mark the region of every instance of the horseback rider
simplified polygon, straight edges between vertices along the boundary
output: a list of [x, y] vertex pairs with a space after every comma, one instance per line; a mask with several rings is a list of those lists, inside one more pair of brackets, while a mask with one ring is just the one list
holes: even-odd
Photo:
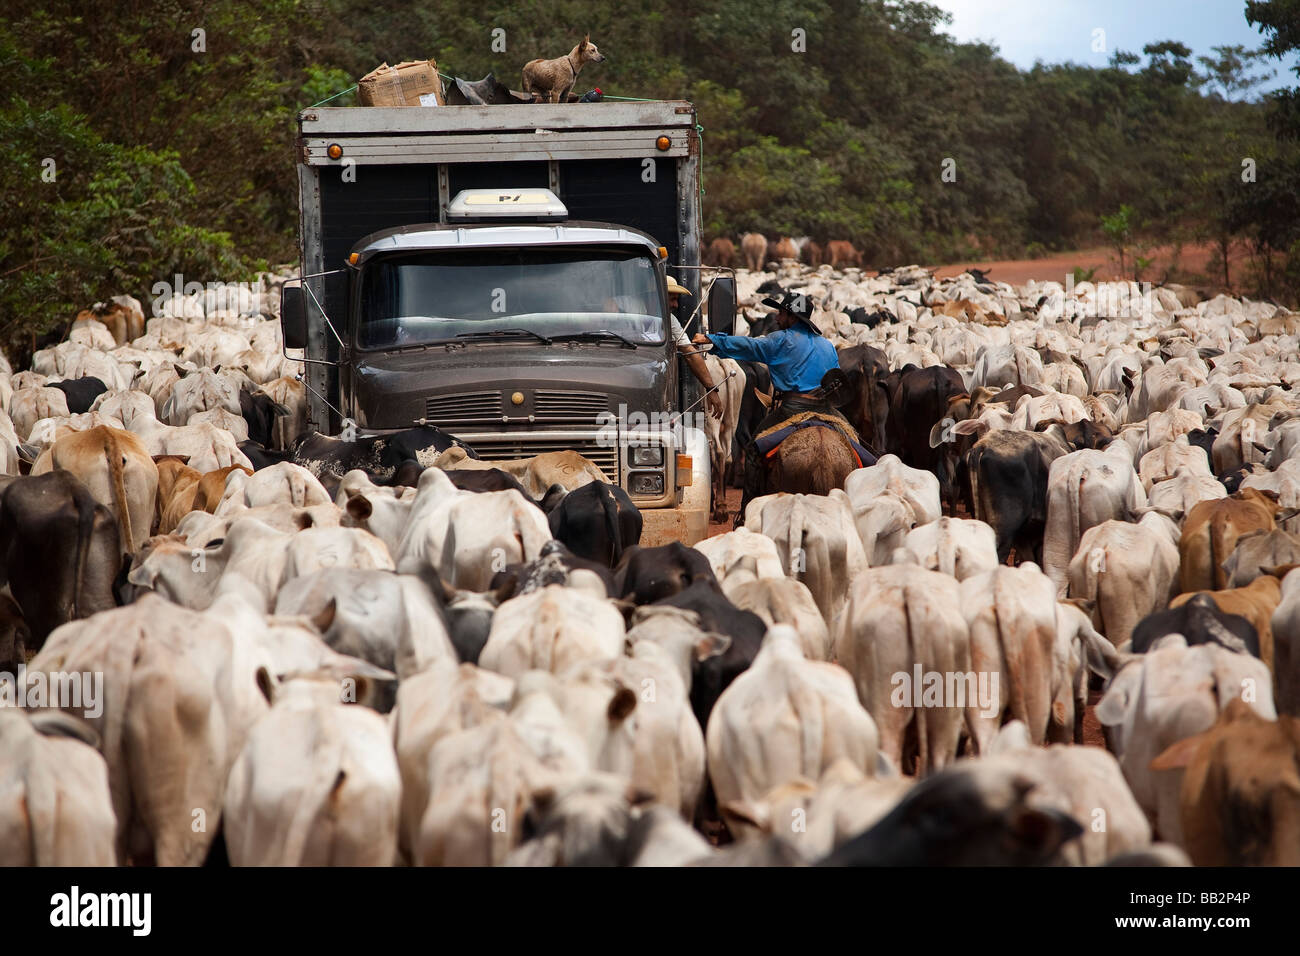
[[830, 370], [839, 368], [839, 358], [835, 348], [811, 321], [812, 303], [807, 294], [788, 292], [779, 299], [765, 298], [762, 304], [776, 309], [775, 320], [779, 330], [757, 337], [716, 334], [696, 334], [693, 341], [698, 344], [710, 344], [718, 357], [761, 363], [768, 365], [776, 394], [772, 407], [750, 437], [744, 450], [745, 462], [742, 516], [745, 503], [761, 495], [764, 469], [754, 438], [797, 414], [809, 412], [847, 422], [820, 390], [825, 376]]

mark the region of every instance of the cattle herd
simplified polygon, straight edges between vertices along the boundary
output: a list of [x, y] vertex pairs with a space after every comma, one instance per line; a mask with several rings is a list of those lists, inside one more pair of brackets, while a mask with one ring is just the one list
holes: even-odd
[[[160, 301], [146, 324], [139, 302], [124, 296], [80, 316], [66, 341], [35, 353], [30, 370], [0, 374], [0, 569], [0, 862], [7, 864], [234, 865], [1261, 865], [1300, 864], [1300, 404], [1299, 316], [1271, 304], [1121, 283], [1001, 283], [975, 271], [944, 281], [915, 266], [878, 274], [763, 255], [778, 267], [738, 274], [744, 328], [759, 335], [767, 321], [754, 303], [779, 289], [813, 296], [816, 322], [837, 346], [848, 385], [841, 409], [881, 458], [827, 495], [772, 494], [750, 502], [736, 529], [696, 544], [641, 547], [641, 518], [624, 492], [573, 451], [491, 464], [434, 427], [363, 439], [306, 434], [301, 363], [281, 349], [272, 276], [232, 307], [203, 295]], [[762, 369], [741, 365], [715, 433], [715, 465], [727, 466], [761, 413]]]

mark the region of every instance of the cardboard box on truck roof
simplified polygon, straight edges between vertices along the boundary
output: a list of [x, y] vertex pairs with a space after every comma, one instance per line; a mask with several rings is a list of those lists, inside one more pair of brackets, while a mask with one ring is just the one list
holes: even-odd
[[438, 73], [436, 61], [431, 60], [407, 61], [391, 67], [385, 62], [358, 81], [358, 101], [361, 106], [393, 107], [445, 105], [441, 79]]

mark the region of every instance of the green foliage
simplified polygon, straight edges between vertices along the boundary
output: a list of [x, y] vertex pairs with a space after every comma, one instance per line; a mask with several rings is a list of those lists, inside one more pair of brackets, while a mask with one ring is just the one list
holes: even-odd
[[[1251, 0], [1245, 10], [1265, 35], [1261, 52], [1225, 46], [1198, 60], [1175, 38], [1146, 46], [1142, 55], [1117, 51], [1105, 69], [1061, 63], [1020, 71], [985, 44], [959, 44], [942, 31], [949, 15], [917, 0], [684, 0], [601, 6], [582, 0], [483, 0], [472, 5], [360, 0], [156, 0], [87, 6], [80, 0], [33, 0], [20, 19], [0, 19], [0, 139], [11, 153], [0, 183], [0, 339], [43, 330], [113, 292], [147, 293], [149, 282], [179, 269], [195, 279], [234, 278], [263, 261], [292, 261], [296, 244], [295, 114], [348, 88], [377, 64], [432, 56], [444, 73], [477, 79], [491, 72], [515, 89], [528, 59], [562, 55], [588, 32], [609, 59], [586, 67], [576, 86], [617, 96], [688, 99], [696, 104], [703, 132], [706, 236], [749, 231], [851, 240], [874, 266], [1046, 253], [1083, 247], [1108, 236], [1101, 217], [1130, 209], [1121, 240], [1126, 258], [1149, 241], [1210, 241], [1226, 255], [1234, 243], [1249, 243], [1258, 288], [1291, 295], [1300, 144], [1274, 141], [1266, 121], [1300, 136], [1300, 103], [1293, 92], [1250, 103], [1262, 56], [1282, 56], [1300, 46], [1300, 0]], [[56, 182], [40, 180], [45, 157], [56, 160]], [[1258, 161], [1257, 181], [1242, 181], [1242, 161]], [[949, 159], [957, 181], [940, 176]], [[326, 105], [349, 106], [349, 92]]]

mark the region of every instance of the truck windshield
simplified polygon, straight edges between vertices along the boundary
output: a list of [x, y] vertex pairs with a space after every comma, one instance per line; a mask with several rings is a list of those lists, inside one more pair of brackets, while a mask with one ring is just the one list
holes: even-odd
[[605, 330], [633, 343], [660, 344], [665, 340], [662, 297], [653, 258], [641, 250], [530, 248], [524, 247], [429, 252], [378, 259], [364, 267], [357, 344], [362, 349], [392, 348], [446, 341], [478, 333], [512, 330], [511, 337], [531, 341], [521, 330], [549, 337]]

